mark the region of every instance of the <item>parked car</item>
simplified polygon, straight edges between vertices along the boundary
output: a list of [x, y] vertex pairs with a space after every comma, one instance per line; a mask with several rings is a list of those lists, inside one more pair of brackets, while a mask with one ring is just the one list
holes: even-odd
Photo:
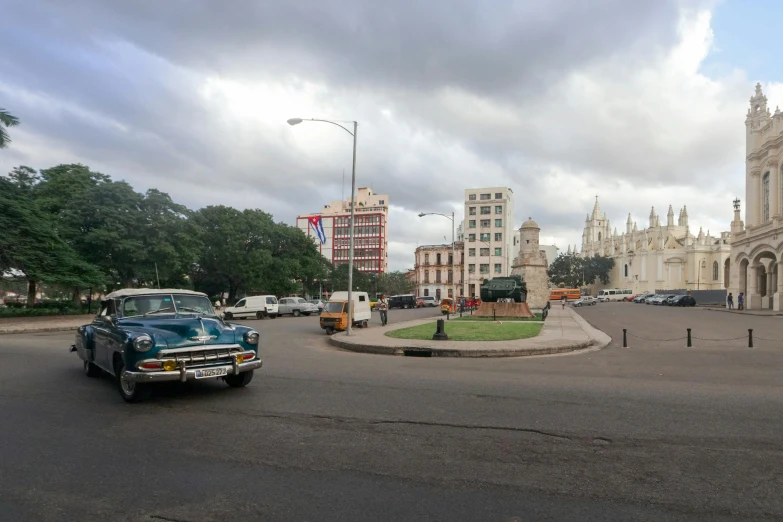
[[420, 297], [417, 297], [416, 300], [416, 306], [417, 308], [421, 308], [425, 307], [425, 303], [424, 302]]
[[407, 295], [397, 295], [389, 297], [388, 302], [388, 309], [398, 308], [402, 308], [407, 309], [416, 307], [416, 299], [414, 295], [411, 294]]
[[686, 295], [679, 295], [669, 301], [669, 305], [674, 306], [696, 306], [696, 301], [692, 296]]
[[635, 303], [644, 303], [646, 299], [655, 295], [656, 294], [650, 293], [645, 293], [639, 295], [632, 300]]
[[318, 314], [318, 308], [313, 304], [300, 297], [288, 297], [279, 299], [278, 315], [287, 315], [289, 314], [297, 317], [301, 315], [308, 316], [314, 313]]
[[[339, 291], [333, 293], [330, 297], [329, 301], [325, 304], [324, 311], [320, 314], [319, 325], [329, 336], [337, 331], [343, 331], [347, 329], [348, 321], [348, 295], [347, 291]], [[352, 292], [351, 299], [353, 302], [352, 311], [352, 326], [362, 328], [367, 328], [371, 315], [371, 311], [369, 297], [366, 292]]]
[[258, 319], [262, 319], [266, 317], [275, 318], [278, 314], [278, 302], [276, 297], [271, 295], [265, 295], [261, 296], [252, 296], [244, 298], [237, 302], [234, 306], [226, 308], [223, 312], [223, 317], [228, 320], [235, 318], [250, 317], [254, 317]]
[[419, 295], [418, 299], [422, 300], [425, 306], [430, 307], [434, 307], [438, 306], [438, 301], [435, 296], [420, 296]]
[[598, 303], [598, 299], [594, 297], [590, 296], [583, 296], [576, 300], [572, 302], [572, 306], [576, 307], [585, 306], [593, 306]]
[[317, 307], [319, 315], [323, 310], [324, 306], [324, 302], [322, 300], [318, 299], [314, 299], [307, 301]]
[[237, 324], [228, 324], [217, 316], [206, 294], [186, 290], [164, 289], [123, 289], [108, 294], [101, 302], [99, 313], [90, 324], [80, 327], [70, 351], [76, 352], [83, 363], [85, 375], [98, 378], [104, 372], [114, 376], [120, 394], [126, 402], [135, 402], [147, 398], [151, 391], [151, 384], [167, 381], [182, 381], [209, 378], [221, 378], [231, 387], [245, 387], [252, 379], [254, 370], [261, 368], [262, 362], [258, 353], [259, 333], [252, 328]]

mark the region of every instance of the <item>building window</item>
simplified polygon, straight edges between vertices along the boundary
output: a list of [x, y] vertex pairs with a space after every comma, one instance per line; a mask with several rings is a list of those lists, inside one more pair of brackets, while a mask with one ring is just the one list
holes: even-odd
[[448, 296], [449, 298], [453, 298], [453, 294], [452, 296], [453, 291], [450, 287], [448, 290]]
[[483, 215], [489, 215], [491, 212], [491, 207], [489, 206], [482, 206], [480, 209], [480, 213]]
[[429, 271], [425, 271], [424, 274], [424, 283], [429, 283]]
[[501, 265], [500, 263], [496, 263], [495, 265], [494, 263], [494, 273], [496, 274], [500, 274], [501, 272]]
[[448, 273], [448, 282], [449, 284], [453, 283], [453, 274], [452, 270], [449, 270]]
[[425, 259], [424, 263], [425, 265], [429, 265], [429, 254], [425, 254]]
[[469, 264], [468, 267], [468, 272], [471, 273], [475, 273], [475, 264]]
[[474, 242], [476, 238], [476, 235], [474, 234], [469, 234], [468, 239], [469, 242]]
[[469, 215], [476, 215], [476, 208], [474, 205], [473, 207], [469, 207]]
[[437, 288], [439, 289], [436, 289], [436, 298], [439, 302], [441, 299], [441, 289]]
[[451, 253], [449, 253], [448, 258], [448, 264], [451, 265], [453, 264], [453, 254]]
[[713, 280], [717, 281], [719, 278], [719, 265], [717, 261], [714, 261], [713, 266]]
[[480, 197], [481, 200], [490, 200], [491, 198], [491, 194], [489, 193], [483, 193], [485, 194], [481, 194]]
[[503, 213], [503, 206], [499, 205], [495, 206], [495, 214], [498, 215], [502, 215]]
[[490, 225], [490, 221], [492, 221], [488, 219], [485, 219], [481, 220], [481, 226], [482, 228], [487, 227], [487, 229]]
[[[494, 236], [494, 240], [497, 241], [502, 241], [502, 233], [495, 233]], [[515, 240], [516, 242], [516, 237]]]
[[424, 296], [429, 296], [429, 289], [424, 289]]
[[379, 200], [379, 204], [382, 205], [386, 204], [385, 203], [385, 200]]
[[436, 255], [436, 265], [441, 265], [441, 254], [439, 253], [437, 254]]
[[471, 201], [475, 201], [476, 199], [476, 194], [470, 194], [468, 198], [470, 202]]
[[624, 277], [628, 278], [628, 266], [626, 263], [624, 266]]
[[469, 228], [476, 228], [476, 220], [469, 220]]
[[482, 241], [489, 242], [491, 237], [490, 233], [481, 233], [480, 236], [480, 240]]
[[598, 232], [598, 241], [602, 241], [600, 240], [602, 239], [601, 232]]
[[502, 193], [495, 193], [495, 199], [502, 199], [503, 195]]
[[489, 256], [489, 248], [481, 248], [480, 251], [480, 256]]
[[469, 295], [472, 297], [476, 296], [475, 295], [475, 284], [470, 284], [469, 287]]
[[488, 274], [489, 272], [489, 265], [488, 263], [486, 264], [480, 264], [480, 273], [483, 274]]
[[767, 222], [770, 218], [770, 202], [769, 198], [770, 178], [770, 173], [768, 172], [763, 176], [762, 183], [762, 222]]
[[468, 255], [470, 257], [475, 257], [476, 249], [474, 248], [469, 248]]
[[502, 219], [495, 219], [495, 226], [498, 227], [502, 227]]
[[436, 270], [436, 274], [435, 283], [441, 283], [441, 270], [437, 269], [439, 270]]
[[502, 248], [498, 247], [496, 247], [494, 251], [494, 255], [497, 256], [502, 256]]

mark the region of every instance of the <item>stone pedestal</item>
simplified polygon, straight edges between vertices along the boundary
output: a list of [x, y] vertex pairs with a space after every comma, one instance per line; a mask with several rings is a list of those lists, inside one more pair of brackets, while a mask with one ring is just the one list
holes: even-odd
[[748, 293], [746, 296], [746, 301], [745, 308], [751, 310], [757, 310], [762, 309], [762, 297], [758, 294], [754, 294]]
[[781, 292], [776, 292], [773, 296], [773, 304], [772, 309], [775, 311], [779, 311], [781, 310], [780, 305]]
[[507, 318], [531, 318], [535, 316], [530, 310], [528, 303], [510, 303], [488, 302], [482, 302], [478, 309], [474, 314], [476, 317], [493, 317], [498, 319]]
[[761, 297], [761, 309], [771, 309], [772, 299], [768, 296], [763, 296], [765, 297]]

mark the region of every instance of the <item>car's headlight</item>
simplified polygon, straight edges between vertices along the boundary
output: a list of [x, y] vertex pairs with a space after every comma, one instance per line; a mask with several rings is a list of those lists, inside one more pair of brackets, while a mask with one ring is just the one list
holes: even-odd
[[252, 345], [257, 345], [259, 341], [259, 334], [256, 330], [252, 330], [247, 332], [244, 334], [244, 341], [249, 344]]
[[146, 352], [150, 350], [154, 346], [154, 342], [152, 338], [147, 334], [143, 334], [136, 338], [133, 342], [134, 349], [139, 352]]

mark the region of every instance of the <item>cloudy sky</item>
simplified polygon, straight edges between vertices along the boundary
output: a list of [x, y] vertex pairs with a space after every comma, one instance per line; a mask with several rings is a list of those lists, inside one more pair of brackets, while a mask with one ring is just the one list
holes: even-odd
[[[19, 117], [23, 125], [12, 129], [13, 144], [0, 153], [0, 173], [20, 164], [41, 168], [78, 161], [143, 190], [155, 186], [193, 209], [216, 203], [263, 210], [292, 225], [296, 215], [313, 212], [350, 189], [351, 137], [334, 126], [313, 123], [289, 127], [288, 117], [358, 120], [357, 184], [390, 195], [390, 269], [412, 267], [415, 245], [440, 242], [451, 233], [446, 220], [416, 218], [419, 211], [463, 213], [463, 190], [468, 187], [508, 186], [514, 189], [517, 226], [530, 215], [542, 226], [542, 243], [579, 244], [584, 220], [597, 195], [614, 226], [622, 227], [629, 211], [641, 227], [653, 206], [664, 216], [669, 204], [688, 207], [691, 224], [715, 231], [728, 230], [734, 196], [744, 199], [744, 118], [755, 82], [762, 82], [772, 108], [783, 103], [783, 75], [778, 46], [768, 44], [780, 34], [783, 6], [773, 0], [557, 0], [539, 1], [415, 0], [165, 0], [5, 0], [1, 9], [4, 29], [0, 34], [0, 105]], [[761, 19], [766, 35], [758, 34]]]

